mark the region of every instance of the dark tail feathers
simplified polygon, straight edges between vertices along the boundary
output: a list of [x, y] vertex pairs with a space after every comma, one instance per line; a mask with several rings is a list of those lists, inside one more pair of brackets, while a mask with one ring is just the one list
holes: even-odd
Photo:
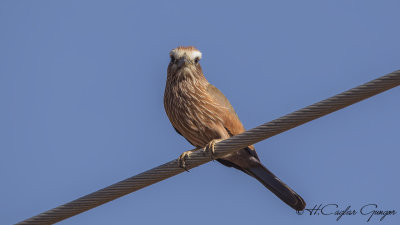
[[277, 177], [271, 172], [261, 164], [257, 164], [259, 165], [251, 167], [245, 169], [245, 172], [254, 177], [272, 192], [283, 201], [294, 209], [300, 211], [304, 209], [306, 205], [305, 201], [294, 191], [284, 183]]

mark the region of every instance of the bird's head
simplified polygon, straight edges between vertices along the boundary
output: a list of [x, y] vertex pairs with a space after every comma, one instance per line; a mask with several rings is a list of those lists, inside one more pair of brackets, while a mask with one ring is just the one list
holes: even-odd
[[193, 46], [183, 47], [185, 46], [181, 46], [174, 49], [170, 51], [170, 62], [168, 68], [168, 76], [190, 77], [194, 78], [194, 76], [202, 75], [201, 67], [199, 62], [202, 56], [201, 52]]

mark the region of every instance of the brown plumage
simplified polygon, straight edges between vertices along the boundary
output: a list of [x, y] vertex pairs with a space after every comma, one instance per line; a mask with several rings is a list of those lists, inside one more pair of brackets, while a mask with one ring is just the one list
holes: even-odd
[[[200, 51], [191, 45], [190, 47], [180, 47], [173, 49], [170, 53], [171, 60], [168, 67], [167, 74], [167, 79], [164, 97], [164, 105], [167, 115], [176, 131], [184, 137], [193, 145], [199, 148], [204, 147], [212, 141], [216, 139], [226, 139], [230, 137], [241, 133], [245, 131], [243, 126], [236, 113], [227, 98], [215, 87], [208, 82], [204, 76], [199, 62], [201, 55]], [[305, 206], [305, 202], [300, 196], [262, 165], [253, 146], [249, 146], [246, 148], [216, 160], [224, 165], [236, 168], [255, 178], [270, 190], [282, 200], [296, 210], [303, 210]]]

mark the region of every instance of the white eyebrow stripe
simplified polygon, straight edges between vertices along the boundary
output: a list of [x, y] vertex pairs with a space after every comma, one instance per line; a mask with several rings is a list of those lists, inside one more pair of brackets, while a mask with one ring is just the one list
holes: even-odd
[[170, 54], [174, 56], [176, 58], [180, 58], [184, 55], [188, 56], [191, 60], [193, 60], [197, 57], [199, 57], [201, 60], [202, 54], [200, 51], [196, 50], [187, 50], [177, 49], [173, 49]]
[[203, 54], [199, 51], [192, 51], [191, 54], [190, 58], [191, 57], [193, 59], [195, 59], [197, 57], [201, 59], [202, 55]]

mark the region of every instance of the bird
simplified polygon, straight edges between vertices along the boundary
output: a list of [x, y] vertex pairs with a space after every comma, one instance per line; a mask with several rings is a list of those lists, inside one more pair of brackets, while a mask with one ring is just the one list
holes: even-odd
[[[176, 132], [184, 137], [187, 141], [198, 149], [208, 146], [212, 147], [219, 141], [244, 132], [245, 129], [233, 107], [229, 101], [220, 90], [208, 82], [202, 71], [200, 61], [202, 57], [202, 53], [194, 46], [180, 46], [171, 50], [169, 54], [170, 60], [167, 70], [167, 76], [164, 94], [164, 107], [167, 115], [172, 125]], [[253, 145], [244, 148], [215, 160], [226, 166], [235, 168], [253, 177], [289, 206], [298, 211], [304, 210], [306, 204], [302, 197], [283, 182], [261, 163]], [[182, 154], [178, 159], [183, 160], [190, 155], [190, 151]], [[184, 161], [180, 167], [185, 166]]]

